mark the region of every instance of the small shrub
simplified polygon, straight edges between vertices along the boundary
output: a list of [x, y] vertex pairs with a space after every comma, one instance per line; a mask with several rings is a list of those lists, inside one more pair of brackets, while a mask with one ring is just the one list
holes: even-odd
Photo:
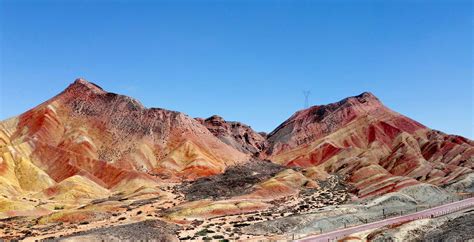
[[239, 224], [234, 224], [234, 227], [243, 227], [248, 226], [251, 224], [245, 223], [241, 223]]
[[206, 228], [204, 229], [203, 229], [196, 233], [195, 236], [205, 236], [209, 233], [213, 233], [215, 232]]

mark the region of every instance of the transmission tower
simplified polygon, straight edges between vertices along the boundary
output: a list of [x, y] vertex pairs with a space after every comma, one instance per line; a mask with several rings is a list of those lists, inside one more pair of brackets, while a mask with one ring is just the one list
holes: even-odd
[[304, 103], [304, 108], [308, 108], [309, 106], [309, 95], [312, 93], [308, 90], [304, 90], [303, 92], [305, 100]]

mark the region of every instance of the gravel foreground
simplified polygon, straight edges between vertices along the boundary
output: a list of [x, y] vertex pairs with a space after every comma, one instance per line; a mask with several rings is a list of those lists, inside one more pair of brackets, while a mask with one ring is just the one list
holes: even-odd
[[451, 242], [458, 241], [474, 241], [474, 210], [471, 209], [432, 219], [427, 219], [410, 222], [396, 227], [386, 227], [374, 230], [367, 235], [367, 240], [379, 242], [386, 241], [419, 241], [442, 242], [447, 241]]
[[461, 216], [454, 219], [449, 219], [444, 223], [436, 229], [428, 232], [424, 235], [422, 240], [427, 241], [431, 241], [435, 242], [442, 241], [474, 241], [474, 210], [471, 210], [471, 212]]
[[175, 234], [178, 229], [177, 225], [170, 224], [159, 220], [149, 220], [125, 225], [113, 226], [115, 227], [102, 228], [81, 232], [59, 239], [59, 241], [138, 241], [136, 240], [145, 241], [178, 241], [178, 240]]

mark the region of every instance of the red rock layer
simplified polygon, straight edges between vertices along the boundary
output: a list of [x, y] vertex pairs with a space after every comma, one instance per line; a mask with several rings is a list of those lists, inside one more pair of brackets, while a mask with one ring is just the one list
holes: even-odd
[[425, 182], [437, 185], [445, 184], [458, 178], [462, 175], [472, 172], [474, 160], [474, 147], [473, 142], [463, 137], [446, 135], [440, 132], [431, 130], [417, 122], [392, 111], [386, 107], [373, 95], [369, 93], [364, 93], [358, 96], [347, 98], [339, 102], [327, 105], [316, 106], [297, 112], [271, 133], [269, 134], [265, 151], [266, 157], [275, 162], [291, 166], [309, 167], [322, 166], [327, 172], [344, 174], [355, 187], [357, 192], [360, 197], [376, 195], [397, 190], [421, 182]]
[[[223, 171], [227, 166], [245, 161], [249, 156], [236, 150], [220, 141], [205, 127], [195, 120], [182, 113], [156, 108], [147, 109], [134, 99], [105, 91], [96, 85], [79, 78], [59, 95], [19, 116], [15, 131], [8, 138], [8, 142], [15, 144], [27, 142], [33, 148], [32, 159], [35, 165], [41, 168], [54, 180], [58, 182], [75, 175], [81, 175], [107, 188], [111, 188], [126, 181], [135, 179], [154, 180], [148, 173], [161, 171], [181, 176], [185, 179], [215, 174]], [[191, 144], [192, 155], [176, 155], [184, 144]], [[165, 166], [170, 159], [175, 163], [173, 167]]]
[[[132, 98], [108, 92], [97, 86], [82, 79], [78, 79], [59, 95], [21, 115], [16, 119], [0, 123], [0, 150], [19, 156], [21, 152], [11, 152], [10, 146], [25, 144], [31, 148], [31, 152], [23, 151], [33, 165], [49, 176], [42, 184], [59, 182], [76, 175], [82, 176], [108, 189], [127, 187], [127, 182], [139, 180], [145, 182], [156, 181], [152, 174], [163, 178], [190, 179], [222, 173], [228, 166], [246, 161], [251, 157], [270, 160], [283, 165], [304, 167], [309, 175], [313, 170], [346, 175], [348, 181], [353, 184], [358, 197], [372, 196], [398, 190], [404, 187], [424, 182], [436, 185], [447, 184], [472, 171], [474, 166], [474, 142], [463, 137], [444, 134], [430, 129], [385, 107], [373, 94], [365, 93], [327, 105], [314, 106], [297, 112], [268, 135], [257, 133], [248, 126], [237, 122], [229, 122], [215, 115], [207, 119], [193, 119], [183, 113], [155, 108], [148, 109]], [[5, 162], [0, 162], [0, 174], [13, 174]], [[15, 160], [22, 160], [16, 157], [9, 159], [10, 165]]]
[[264, 147], [265, 143], [265, 137], [261, 134], [254, 131], [250, 126], [243, 124], [239, 122], [225, 121], [222, 117], [215, 115], [206, 119], [196, 118], [202, 124], [213, 134], [223, 142], [229, 145], [242, 152], [251, 154], [255, 156], [258, 156]]

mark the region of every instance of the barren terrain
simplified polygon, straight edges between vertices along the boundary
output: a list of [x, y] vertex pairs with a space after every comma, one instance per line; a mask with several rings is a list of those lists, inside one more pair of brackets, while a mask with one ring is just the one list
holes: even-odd
[[[256, 132], [250, 126], [215, 115], [208, 118], [194, 118], [180, 112], [157, 108], [147, 108], [133, 98], [109, 92], [83, 79], [77, 79], [61, 93], [18, 116], [0, 122], [0, 238], [33, 240], [50, 238], [79, 239], [149, 239], [168, 240], [191, 239], [291, 239], [379, 220], [388, 217], [420, 210], [473, 195], [474, 141], [460, 136], [446, 134], [429, 128], [388, 108], [374, 94], [366, 92], [331, 104], [313, 106], [296, 112], [269, 134]], [[428, 231], [421, 236], [428, 238], [455, 238], [459, 230], [471, 228], [470, 215], [453, 218], [456, 228], [441, 224], [437, 228], [444, 232]]]

